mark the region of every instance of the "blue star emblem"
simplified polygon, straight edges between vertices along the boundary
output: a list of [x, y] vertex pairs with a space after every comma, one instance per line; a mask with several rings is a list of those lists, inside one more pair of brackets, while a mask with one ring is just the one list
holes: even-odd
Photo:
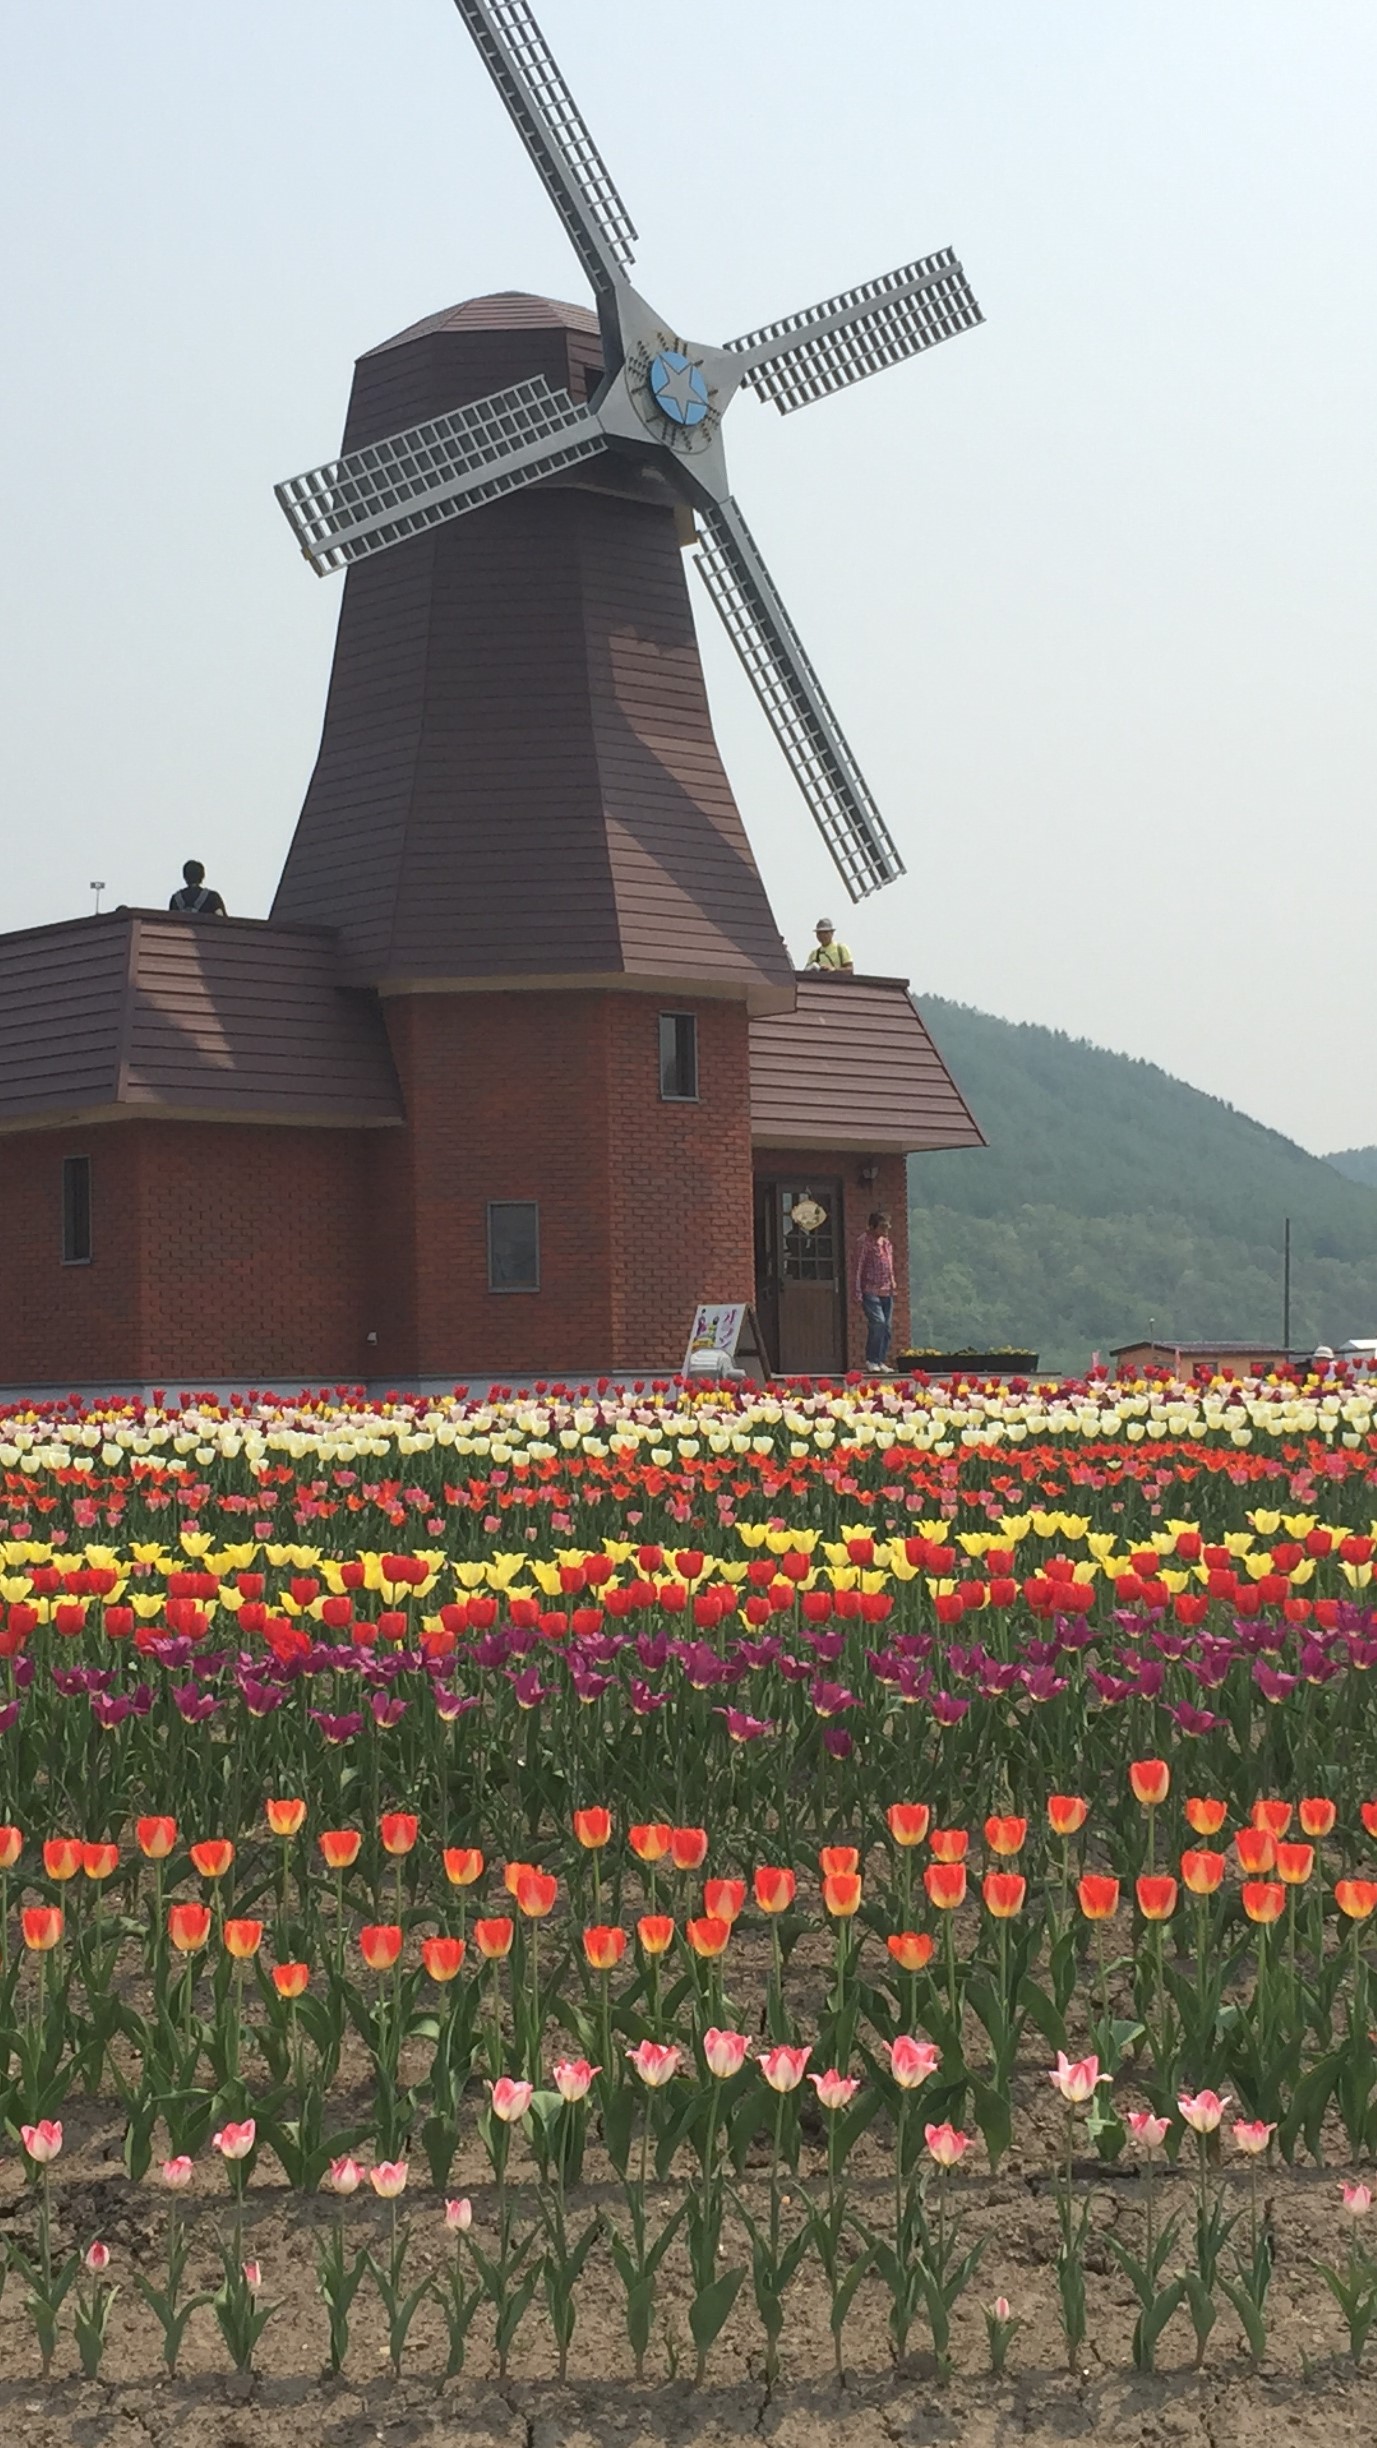
[[708, 388], [701, 371], [682, 351], [666, 348], [652, 360], [649, 371], [649, 385], [656, 404], [667, 419], [678, 426], [691, 429], [700, 425], [709, 413], [710, 401]]

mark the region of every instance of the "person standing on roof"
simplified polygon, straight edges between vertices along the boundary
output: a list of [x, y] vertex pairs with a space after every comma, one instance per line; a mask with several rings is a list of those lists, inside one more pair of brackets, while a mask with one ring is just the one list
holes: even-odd
[[825, 974], [853, 974], [853, 959], [849, 947], [835, 938], [834, 922], [825, 918], [818, 921], [815, 930], [817, 940], [807, 959], [806, 968]]
[[168, 909], [174, 913], [200, 916], [227, 916], [222, 896], [204, 883], [205, 869], [201, 862], [189, 859], [183, 867], [184, 884], [171, 896]]
[[877, 1373], [890, 1373], [888, 1366], [895, 1287], [894, 1253], [890, 1236], [890, 1219], [887, 1211], [875, 1210], [869, 1214], [867, 1229], [860, 1242], [857, 1256], [855, 1280], [856, 1297], [865, 1315], [867, 1330], [865, 1365]]

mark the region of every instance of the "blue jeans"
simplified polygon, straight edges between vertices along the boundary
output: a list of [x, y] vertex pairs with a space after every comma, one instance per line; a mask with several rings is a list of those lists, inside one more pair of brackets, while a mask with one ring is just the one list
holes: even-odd
[[862, 1295], [861, 1303], [867, 1323], [865, 1365], [872, 1369], [887, 1363], [892, 1327], [893, 1295]]

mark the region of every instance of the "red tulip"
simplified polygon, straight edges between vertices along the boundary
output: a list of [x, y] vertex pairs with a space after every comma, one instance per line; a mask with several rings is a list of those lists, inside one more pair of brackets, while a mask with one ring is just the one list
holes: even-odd
[[1199, 1896], [1211, 1895], [1217, 1892], [1222, 1882], [1227, 1865], [1226, 1856], [1220, 1852], [1208, 1850], [1185, 1850], [1181, 1856], [1181, 1872], [1183, 1881], [1189, 1892]]
[[1276, 1922], [1285, 1908], [1285, 1889], [1283, 1884], [1259, 1880], [1244, 1883], [1241, 1890], [1241, 1899], [1245, 1913], [1252, 1922], [1268, 1925]]
[[1159, 1759], [1146, 1759], [1131, 1763], [1129, 1773], [1131, 1788], [1136, 1799], [1145, 1807], [1159, 1806], [1167, 1800], [1170, 1784], [1170, 1771], [1167, 1763]]
[[1337, 1814], [1334, 1802], [1324, 1797], [1308, 1797], [1301, 1800], [1298, 1814], [1303, 1834], [1312, 1839], [1321, 1840], [1329, 1836], [1335, 1824]]
[[1018, 1854], [1026, 1839], [1028, 1822], [1025, 1817], [993, 1815], [987, 1818], [984, 1827], [985, 1842], [989, 1850], [998, 1856], [1009, 1858]]
[[1050, 1795], [1047, 1802], [1047, 1812], [1050, 1828], [1055, 1835], [1068, 1839], [1084, 1826], [1088, 1816], [1088, 1803], [1079, 1797], [1063, 1795]]
[[583, 1946], [586, 1959], [591, 1968], [601, 1972], [611, 1971], [623, 1960], [627, 1943], [626, 1934], [619, 1926], [593, 1925], [583, 1931]]
[[391, 1857], [400, 1858], [410, 1854], [417, 1840], [419, 1822], [415, 1814], [401, 1812], [383, 1813], [379, 1823], [381, 1839], [385, 1850]]
[[235, 1849], [231, 1840], [224, 1838], [203, 1841], [190, 1847], [190, 1860], [199, 1875], [216, 1881], [228, 1871], [233, 1861]]
[[1111, 1919], [1117, 1913], [1120, 1895], [1120, 1884], [1117, 1878], [1104, 1874], [1087, 1873], [1078, 1880], [1078, 1901], [1083, 1915], [1086, 1919], [1095, 1921]]
[[391, 1969], [396, 1963], [402, 1951], [403, 1935], [401, 1927], [395, 1924], [364, 1925], [359, 1934], [359, 1947], [365, 1963], [371, 1970], [380, 1971]]
[[708, 1849], [707, 1832], [700, 1828], [685, 1827], [671, 1829], [670, 1853], [674, 1868], [683, 1873], [701, 1868]]
[[94, 1881], [102, 1881], [114, 1873], [119, 1863], [119, 1849], [115, 1844], [89, 1843], [82, 1846], [82, 1868], [85, 1875]]
[[648, 1955], [657, 1956], [665, 1952], [673, 1941], [675, 1925], [672, 1917], [660, 1915], [645, 1915], [638, 1920], [637, 1933], [641, 1946]]
[[327, 1868], [338, 1871], [351, 1867], [357, 1859], [363, 1839], [358, 1831], [346, 1829], [322, 1832], [317, 1841]]
[[82, 1865], [82, 1845], [79, 1839], [57, 1838], [46, 1841], [43, 1846], [44, 1869], [49, 1878], [61, 1882], [71, 1879], [80, 1872]]
[[896, 1844], [906, 1848], [921, 1844], [927, 1835], [931, 1816], [929, 1806], [915, 1803], [896, 1803], [889, 1806], [886, 1816], [891, 1837]]
[[483, 1874], [484, 1856], [480, 1849], [469, 1847], [446, 1848], [443, 1853], [443, 1865], [448, 1883], [458, 1887], [466, 1887], [476, 1882]]
[[953, 1864], [964, 1860], [968, 1849], [969, 1839], [966, 1831], [958, 1829], [933, 1829], [929, 1839], [929, 1846], [934, 1859], [938, 1864]]
[[688, 1941], [695, 1954], [705, 1958], [716, 1958], [723, 1953], [731, 1937], [731, 1923], [713, 1916], [690, 1920], [685, 1924]]
[[177, 1835], [177, 1823], [172, 1817], [142, 1817], [136, 1822], [135, 1833], [139, 1848], [145, 1858], [156, 1861], [166, 1859], [174, 1849]]
[[500, 1960], [510, 1954], [513, 1941], [514, 1927], [512, 1920], [506, 1916], [475, 1921], [473, 1932], [474, 1941], [481, 1956], [488, 1961]]
[[787, 1910], [794, 1900], [796, 1892], [796, 1880], [794, 1872], [789, 1868], [760, 1866], [754, 1873], [754, 1896], [757, 1907], [766, 1913], [775, 1914]]
[[270, 1831], [278, 1837], [285, 1839], [294, 1837], [304, 1824], [307, 1806], [303, 1799], [270, 1799], [265, 1802], [265, 1813]]
[[182, 1902], [171, 1905], [168, 1912], [168, 1933], [173, 1945], [182, 1953], [192, 1953], [204, 1946], [209, 1935], [212, 1917], [209, 1907], [197, 1902]]
[[947, 1862], [939, 1860], [928, 1865], [924, 1872], [924, 1884], [930, 1903], [938, 1909], [951, 1910], [959, 1908], [965, 1901], [967, 1881], [966, 1867], [963, 1861]]
[[223, 1926], [223, 1939], [227, 1952], [236, 1959], [243, 1960], [253, 1956], [260, 1946], [263, 1934], [263, 1922], [253, 1919], [226, 1919]]
[[273, 1985], [279, 1995], [287, 1999], [295, 1999], [304, 1993], [309, 1983], [309, 1966], [303, 1962], [290, 1962], [273, 1967], [272, 1974]]
[[632, 1825], [628, 1830], [628, 1841], [638, 1858], [646, 1864], [653, 1864], [669, 1854], [671, 1848], [672, 1830], [666, 1822]]
[[444, 1935], [434, 1935], [423, 1939], [421, 1952], [424, 1969], [431, 1979], [439, 1983], [448, 1983], [458, 1976], [465, 1956], [465, 1942], [461, 1938]]
[[523, 1916], [536, 1919], [545, 1917], [552, 1909], [556, 1898], [558, 1881], [553, 1877], [530, 1865], [522, 1865], [514, 1890], [515, 1900]]
[[597, 1806], [573, 1812], [573, 1830], [579, 1844], [586, 1849], [600, 1849], [608, 1843], [611, 1832], [611, 1814], [605, 1807]]
[[858, 1911], [862, 1892], [862, 1878], [854, 1872], [839, 1872], [826, 1875], [822, 1882], [822, 1898], [825, 1909], [833, 1918], [850, 1918]]
[[25, 1907], [21, 1913], [21, 1929], [25, 1946], [33, 1952], [45, 1952], [57, 1947], [63, 1933], [64, 1919], [62, 1908], [55, 1906]]
[[1136, 1892], [1139, 1908], [1145, 1919], [1160, 1921], [1171, 1917], [1175, 1909], [1177, 1897], [1177, 1880], [1169, 1875], [1142, 1874], [1136, 1881]]

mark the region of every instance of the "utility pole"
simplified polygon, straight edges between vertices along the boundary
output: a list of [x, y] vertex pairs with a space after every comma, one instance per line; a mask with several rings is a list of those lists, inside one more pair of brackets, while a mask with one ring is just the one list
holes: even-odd
[[1283, 1349], [1289, 1356], [1291, 1339], [1291, 1222], [1289, 1215], [1284, 1221], [1283, 1266]]

